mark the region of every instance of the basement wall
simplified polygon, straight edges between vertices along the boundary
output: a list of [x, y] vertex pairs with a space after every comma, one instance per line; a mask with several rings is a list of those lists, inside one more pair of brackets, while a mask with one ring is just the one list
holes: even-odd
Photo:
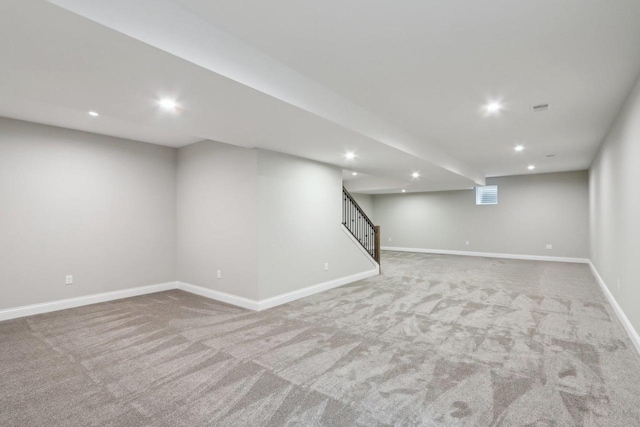
[[[177, 277], [179, 281], [213, 290], [251, 299], [258, 299], [258, 264], [257, 151], [211, 141], [203, 141], [178, 149], [177, 188]], [[216, 277], [219, 269], [221, 278]]]
[[[4, 118], [0, 118], [0, 310], [14, 307], [174, 281], [176, 272], [176, 149]], [[65, 275], [73, 275], [73, 285], [65, 285]]]
[[[264, 150], [258, 150], [258, 241], [259, 251], [258, 262], [260, 298], [264, 299], [341, 278], [373, 270], [376, 266], [342, 228], [342, 172], [340, 168], [322, 163]], [[325, 271], [326, 262], [330, 267]]]
[[[373, 196], [375, 223], [381, 226], [381, 243], [383, 247], [395, 247], [557, 257], [589, 258], [588, 209], [589, 204], [588, 175], [586, 171], [526, 175], [487, 179], [487, 185], [498, 184], [499, 200], [497, 205], [476, 206], [474, 190], [469, 190], [398, 194]], [[552, 249], [546, 249], [547, 244], [552, 245]]]
[[640, 241], [640, 79], [635, 85], [614, 122], [590, 170], [590, 211], [591, 261], [609, 290], [636, 331], [640, 331]]

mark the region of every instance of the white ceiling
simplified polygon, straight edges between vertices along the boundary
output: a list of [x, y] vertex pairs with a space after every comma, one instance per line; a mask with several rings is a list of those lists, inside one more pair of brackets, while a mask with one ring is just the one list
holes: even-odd
[[[533, 1], [405, 0], [396, 2], [385, 0], [326, 0], [319, 2], [283, 1], [277, 6], [261, 0], [175, 0], [186, 9], [419, 137], [435, 144], [489, 176], [521, 174], [528, 163], [535, 163], [539, 172], [588, 169], [603, 137], [640, 70], [640, 0], [537, 0]], [[484, 101], [502, 99], [508, 109], [499, 117], [488, 119], [477, 113]], [[550, 112], [536, 114], [530, 112], [530, 106], [547, 102], [552, 104]], [[528, 150], [515, 157], [512, 147], [522, 143]], [[551, 161], [544, 156], [552, 153], [556, 155]]]
[[[526, 164], [536, 163], [536, 172], [586, 169], [640, 69], [640, 2], [621, 0], [615, 2], [578, 0], [522, 2], [403, 1], [297, 2], [166, 0], [51, 0], [68, 10], [38, 0], [0, 1], [0, 115], [172, 146], [181, 146], [207, 138], [242, 146], [271, 149], [334, 164], [360, 172], [356, 178], [346, 174], [348, 188], [362, 192], [419, 191], [467, 188], [489, 176], [527, 173]], [[176, 115], [160, 111], [155, 104], [159, 96], [175, 96], [183, 107]], [[479, 110], [484, 102], [501, 98], [506, 108], [500, 115], [485, 117]], [[552, 102], [549, 112], [530, 113], [531, 104]], [[344, 152], [357, 151], [356, 160], [346, 161]], [[513, 148], [518, 142], [527, 148], [517, 155]], [[87, 110], [100, 111], [100, 118], [88, 117]], [[410, 179], [412, 170], [421, 172], [420, 179]]]

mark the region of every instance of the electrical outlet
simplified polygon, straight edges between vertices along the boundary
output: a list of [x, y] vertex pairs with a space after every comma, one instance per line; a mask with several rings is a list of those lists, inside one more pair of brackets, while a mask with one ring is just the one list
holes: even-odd
[[217, 278], [220, 279], [222, 278], [222, 275], [221, 270], [217, 270]]
[[547, 250], [553, 249], [553, 246], [551, 244], [547, 244], [546, 247]]
[[466, 241], [465, 244], [465, 245], [469, 246], [467, 245], [470, 245], [470, 241]]
[[390, 242], [393, 240], [389, 237], [388, 240]]
[[329, 263], [325, 263], [324, 266], [324, 270], [327, 271], [329, 270]]
[[73, 275], [66, 275], [65, 279], [65, 283], [66, 285], [70, 285], [73, 284]]

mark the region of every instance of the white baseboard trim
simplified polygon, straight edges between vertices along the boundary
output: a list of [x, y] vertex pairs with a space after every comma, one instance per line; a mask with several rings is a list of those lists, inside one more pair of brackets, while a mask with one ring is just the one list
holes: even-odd
[[379, 267], [376, 263], [376, 268], [363, 272], [325, 282], [263, 300], [255, 300], [213, 290], [200, 286], [178, 281], [145, 286], [84, 296], [0, 310], [0, 321], [35, 315], [126, 298], [177, 289], [229, 304], [255, 311], [261, 311], [343, 285], [368, 278], [379, 274]]
[[617, 302], [615, 298], [591, 261], [588, 262], [588, 263], [594, 276], [601, 288], [607, 299], [613, 308], [618, 318], [622, 324], [629, 337], [638, 353], [640, 354], [640, 337], [635, 329]]
[[36, 304], [0, 310], [0, 321], [40, 314], [77, 307], [116, 300], [174, 289], [177, 287], [175, 282], [164, 283], [151, 285], [84, 296], [71, 298]]
[[314, 285], [290, 292], [273, 297], [261, 300], [257, 300], [238, 296], [183, 282], [177, 282], [177, 288], [194, 294], [254, 311], [260, 311], [284, 304], [290, 302], [321, 292], [374, 276], [379, 274], [379, 266], [374, 269]]
[[321, 292], [371, 277], [378, 275], [380, 270], [379, 265], [375, 268], [370, 270], [336, 279], [307, 287], [294, 291], [259, 301], [259, 311], [277, 306]]
[[415, 248], [390, 247], [381, 247], [381, 250], [407, 252], [454, 255], [482, 257], [494, 258], [517, 259], [522, 260], [545, 261], [557, 262], [578, 263], [589, 264], [589, 259], [585, 258], [560, 257], [548, 256], [527, 255], [511, 254], [507, 254], [484, 252], [463, 251], [449, 250], [431, 249]]
[[214, 290], [201, 286], [179, 281], [177, 283], [177, 288], [184, 291], [211, 299], [229, 304], [251, 310], [256, 311], [260, 311], [259, 301]]

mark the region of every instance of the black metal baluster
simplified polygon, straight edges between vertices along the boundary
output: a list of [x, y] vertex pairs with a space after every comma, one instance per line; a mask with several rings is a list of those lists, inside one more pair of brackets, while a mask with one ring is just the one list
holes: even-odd
[[343, 203], [342, 218], [343, 224], [373, 258], [380, 262], [376, 257], [377, 253], [377, 239], [376, 228], [371, 220], [367, 216], [357, 203], [343, 186]]

